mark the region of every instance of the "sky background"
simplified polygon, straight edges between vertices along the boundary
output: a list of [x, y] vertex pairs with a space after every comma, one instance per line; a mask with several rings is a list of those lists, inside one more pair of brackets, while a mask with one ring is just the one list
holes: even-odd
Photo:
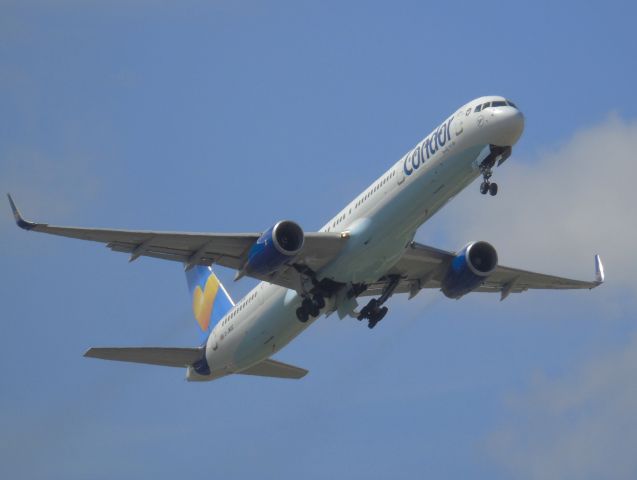
[[[634, 2], [240, 2], [61, 1], [56, 2], [0, 1], [0, 192], [11, 192], [27, 218], [55, 224], [143, 229], [227, 232], [264, 230], [280, 219], [294, 219], [308, 231], [316, 230], [458, 107], [478, 95], [501, 94], [515, 101], [526, 115], [526, 130], [508, 162], [494, 174], [501, 190], [496, 198], [480, 196], [477, 181], [419, 230], [417, 240], [455, 251], [472, 239], [493, 242], [504, 265], [587, 279], [593, 277], [593, 253], [603, 255], [608, 283], [593, 292], [526, 292], [500, 303], [497, 295], [474, 294], [453, 302], [434, 290], [411, 299], [393, 298], [387, 318], [372, 332], [356, 320], [321, 319], [276, 357], [311, 370], [300, 382], [235, 376], [210, 383], [186, 384], [182, 370], [84, 359], [81, 354], [90, 346], [192, 346], [198, 339], [181, 265], [145, 258], [133, 263], [100, 245], [24, 232], [14, 226], [8, 204], [0, 218], [0, 477], [22, 479], [201, 478], [323, 478], [634, 479], [637, 475], [637, 271], [634, 183], [637, 173], [637, 71]], [[238, 299], [255, 284], [249, 278], [233, 284], [231, 270], [217, 269], [231, 294]]]

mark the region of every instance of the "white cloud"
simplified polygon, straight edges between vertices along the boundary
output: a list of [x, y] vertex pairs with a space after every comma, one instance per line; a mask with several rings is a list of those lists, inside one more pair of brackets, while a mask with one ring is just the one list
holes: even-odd
[[[460, 195], [437, 221], [452, 239], [463, 241], [482, 239], [492, 242], [498, 250], [501, 262], [512, 266], [585, 279], [593, 277], [593, 253], [601, 253], [606, 267], [607, 284], [593, 293], [606, 317], [614, 317], [619, 309], [630, 318], [634, 315], [637, 257], [634, 253], [637, 237], [637, 217], [634, 192], [637, 175], [637, 122], [612, 115], [597, 125], [581, 130], [560, 146], [525, 159], [515, 153], [493, 177], [501, 185], [497, 198], [482, 197], [477, 190], [477, 182]], [[507, 470], [508, 477], [524, 479], [594, 479], [598, 478], [631, 479], [637, 475], [637, 375], [637, 333], [629, 342], [561, 376], [538, 374], [527, 391], [514, 395], [503, 411], [504, 422], [487, 439], [487, 451], [495, 462]]]
[[637, 269], [637, 257], [634, 253], [637, 237], [637, 216], [634, 193], [637, 176], [637, 122], [624, 120], [611, 114], [606, 120], [595, 126], [580, 131], [563, 145], [524, 161], [516, 156], [515, 148], [511, 158], [495, 173], [494, 178], [501, 186], [497, 197], [481, 196], [477, 191], [478, 185], [472, 185], [447, 207], [441, 221], [446, 231], [452, 232], [453, 238], [490, 240], [496, 246], [503, 264], [551, 273], [588, 278], [593, 277], [593, 253], [601, 253], [609, 282], [637, 291], [634, 273]]
[[538, 480], [547, 479], [596, 479], [601, 478], [634, 479], [637, 473], [637, 456], [634, 449], [637, 444], [637, 377], [634, 372], [637, 361], [637, 334], [626, 347], [592, 361], [575, 374], [564, 378], [537, 378], [528, 393], [510, 400], [510, 419], [488, 439], [487, 450], [495, 461], [506, 468], [513, 478]]

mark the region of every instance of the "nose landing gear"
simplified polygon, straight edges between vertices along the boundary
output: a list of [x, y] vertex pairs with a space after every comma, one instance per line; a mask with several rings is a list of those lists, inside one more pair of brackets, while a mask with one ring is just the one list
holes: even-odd
[[484, 194], [488, 193], [492, 196], [496, 195], [498, 191], [498, 187], [497, 183], [493, 182], [490, 182], [486, 176], [480, 186], [480, 193], [484, 195]]
[[488, 192], [491, 196], [495, 196], [498, 191], [498, 186], [495, 182], [491, 182], [490, 179], [493, 174], [493, 168], [497, 162], [498, 166], [502, 164], [511, 154], [511, 147], [501, 147], [493, 145], [490, 145], [490, 153], [480, 164], [479, 168], [484, 180], [480, 185], [480, 193], [484, 195]]

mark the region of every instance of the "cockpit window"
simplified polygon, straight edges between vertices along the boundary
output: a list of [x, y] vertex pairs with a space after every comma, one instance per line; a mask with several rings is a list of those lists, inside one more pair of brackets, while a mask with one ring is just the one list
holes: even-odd
[[506, 101], [493, 101], [492, 103], [492, 107], [500, 107], [507, 106], [507, 105]]
[[474, 113], [480, 112], [482, 107], [482, 105], [479, 105], [475, 107]]
[[508, 100], [507, 101], [508, 105], [514, 108], [518, 109], [518, 108], [512, 101]]
[[486, 109], [487, 108], [491, 105], [491, 102], [486, 102], [488, 103], [484, 103], [482, 106], [482, 110]]

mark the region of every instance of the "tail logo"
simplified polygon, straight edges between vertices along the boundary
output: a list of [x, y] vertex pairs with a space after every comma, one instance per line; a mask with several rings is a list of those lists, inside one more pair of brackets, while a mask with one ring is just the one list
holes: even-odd
[[201, 286], [197, 285], [193, 293], [193, 309], [194, 315], [202, 331], [207, 331], [210, 324], [213, 305], [220, 285], [215, 275], [210, 275], [206, 281], [203, 291]]

